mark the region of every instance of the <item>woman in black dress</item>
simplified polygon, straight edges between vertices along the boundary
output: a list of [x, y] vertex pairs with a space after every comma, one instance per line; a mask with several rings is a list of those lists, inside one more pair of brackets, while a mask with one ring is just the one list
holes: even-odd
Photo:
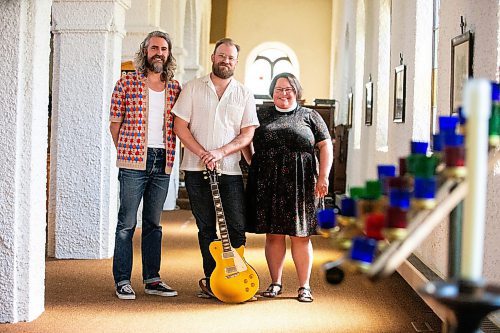
[[[302, 89], [296, 77], [289, 73], [281, 73], [273, 79], [270, 88], [270, 94], [273, 98], [274, 105], [267, 108], [261, 108], [258, 113], [260, 125], [255, 132], [252, 145], [243, 152], [246, 159], [250, 165], [247, 192], [248, 232], [266, 233], [265, 254], [272, 281], [267, 290], [262, 293], [263, 297], [275, 297], [283, 292], [281, 282], [286, 250], [286, 235], [291, 238], [291, 250], [299, 281], [298, 300], [311, 303], [313, 299], [309, 283], [313, 258], [313, 251], [310, 237], [316, 230], [316, 210], [318, 198], [325, 196], [328, 191], [328, 178], [333, 159], [332, 143], [326, 123], [316, 111], [299, 106], [297, 102], [301, 97]], [[319, 151], [319, 165], [315, 153]]]

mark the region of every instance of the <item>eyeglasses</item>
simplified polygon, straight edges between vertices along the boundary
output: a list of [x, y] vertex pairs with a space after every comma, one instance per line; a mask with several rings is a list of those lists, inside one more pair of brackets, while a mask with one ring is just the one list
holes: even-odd
[[294, 89], [290, 87], [288, 88], [276, 88], [275, 87], [274, 92], [282, 94], [290, 94], [295, 91], [294, 90]]
[[233, 62], [237, 60], [238, 59], [230, 55], [227, 55], [223, 53], [219, 53], [215, 55], [219, 58], [219, 59], [224, 60], [227, 58], [230, 62]]

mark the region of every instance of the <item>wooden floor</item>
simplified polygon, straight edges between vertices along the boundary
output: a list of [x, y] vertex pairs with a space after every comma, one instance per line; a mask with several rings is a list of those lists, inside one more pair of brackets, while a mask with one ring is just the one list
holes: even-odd
[[[437, 317], [398, 274], [374, 284], [361, 275], [347, 274], [343, 284], [333, 286], [325, 282], [321, 266], [327, 260], [335, 259], [339, 254], [332, 250], [328, 240], [314, 236], [315, 259], [311, 284], [315, 299], [313, 303], [301, 303], [296, 300], [297, 280], [289, 251], [288, 250], [283, 282], [285, 292], [274, 300], [259, 297], [257, 301], [236, 305], [224, 304], [216, 300], [200, 299], [196, 297], [198, 279], [202, 276], [201, 260], [197, 240], [197, 230], [191, 212], [186, 210], [163, 212], [164, 241], [161, 273], [163, 280], [179, 291], [179, 296], [171, 298], [145, 295], [141, 285], [140, 228], [134, 238], [134, 265], [132, 283], [138, 298], [132, 302], [116, 299], [111, 271], [112, 260], [64, 260], [48, 259], [46, 263], [46, 287], [45, 312], [31, 323], [0, 324], [0, 332], [31, 332], [35, 333], [54, 332], [134, 332], [212, 332], [216, 333], [229, 332], [354, 332], [399, 333], [416, 332], [415, 327], [422, 332], [439, 332], [442, 324]], [[262, 289], [270, 283], [263, 251], [264, 235], [248, 235], [245, 257], [260, 275]]]

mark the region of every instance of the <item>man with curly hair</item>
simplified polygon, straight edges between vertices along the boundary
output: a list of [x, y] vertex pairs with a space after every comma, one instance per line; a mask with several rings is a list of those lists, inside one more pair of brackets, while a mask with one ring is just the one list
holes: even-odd
[[120, 205], [115, 236], [115, 245], [113, 263], [113, 273], [117, 298], [122, 299], [135, 299], [136, 295], [131, 285], [131, 276], [133, 257], [132, 239], [137, 223], [137, 213], [141, 200], [143, 201], [141, 251], [142, 249], [142, 274], [146, 294], [165, 296], [176, 296], [177, 292], [162, 281], [159, 274], [160, 269], [162, 230], [160, 225], [161, 215], [168, 190], [170, 177], [174, 161], [176, 140], [173, 130], [173, 115], [171, 111], [181, 90], [179, 82], [173, 79], [176, 66], [175, 58], [171, 55], [172, 47], [169, 35], [160, 31], [152, 31], [144, 40], [134, 58], [135, 72], [123, 74], [116, 84], [112, 95], [110, 114], [110, 130], [117, 153], [118, 178], [120, 185]]

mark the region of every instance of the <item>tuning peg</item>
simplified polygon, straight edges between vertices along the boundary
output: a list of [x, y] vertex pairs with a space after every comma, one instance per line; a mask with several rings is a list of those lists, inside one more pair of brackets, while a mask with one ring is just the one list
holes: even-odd
[[208, 177], [206, 176], [202, 177], [205, 179], [208, 179]]

